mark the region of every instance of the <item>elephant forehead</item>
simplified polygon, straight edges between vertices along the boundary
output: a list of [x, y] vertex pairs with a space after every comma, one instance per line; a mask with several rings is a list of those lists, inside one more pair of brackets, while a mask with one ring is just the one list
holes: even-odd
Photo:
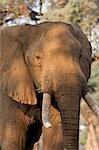
[[71, 53], [72, 56], [72, 52], [73, 54], [75, 50], [76, 51], [79, 53], [81, 48], [81, 44], [80, 43], [73, 35], [69, 29], [68, 26], [60, 26], [58, 27], [54, 27], [50, 29], [46, 35], [45, 40], [43, 40], [43, 47], [47, 50], [45, 51], [52, 52], [62, 52]]
[[55, 24], [52, 26], [50, 28], [47, 32], [47, 35], [52, 37], [53, 36], [57, 36], [64, 33], [64, 31], [67, 35], [68, 34], [70, 33], [69, 26], [65, 24], [59, 23], [61, 24]]
[[47, 49], [45, 50], [50, 52], [51, 50], [51, 52], [59, 49], [62, 48], [61, 41], [60, 39], [56, 38], [51, 38], [53, 39], [47, 38], [49, 39], [45, 42], [47, 43], [44, 43], [44, 48]]
[[77, 57], [78, 58], [80, 54], [81, 49], [81, 45], [79, 41], [78, 41], [73, 37], [69, 38], [71, 37], [67, 37], [63, 35], [62, 38], [57, 37], [55, 38], [56, 37], [46, 40], [48, 41], [44, 43], [43, 48], [43, 49], [46, 53], [47, 55], [47, 53], [52, 55], [56, 54], [55, 55], [57, 58], [57, 54], [62, 54], [66, 56], [66, 57], [71, 56], [75, 57], [75, 58]]

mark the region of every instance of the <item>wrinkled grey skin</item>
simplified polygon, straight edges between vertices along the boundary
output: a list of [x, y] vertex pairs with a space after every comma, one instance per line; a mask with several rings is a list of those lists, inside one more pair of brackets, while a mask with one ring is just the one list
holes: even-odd
[[[0, 111], [1, 125], [0, 144], [1, 148], [4, 147], [4, 150], [7, 150], [7, 147], [10, 147], [10, 150], [13, 149], [19, 150], [24, 149], [26, 142], [27, 133], [28, 127], [28, 118], [30, 122], [29, 114], [28, 110], [32, 107], [38, 105], [41, 100], [37, 98], [35, 87], [44, 93], [48, 93], [52, 97], [54, 97], [53, 103], [57, 104], [57, 107], [60, 112], [62, 122], [63, 140], [63, 148], [69, 150], [73, 149], [74, 150], [78, 150], [79, 125], [80, 99], [88, 92], [87, 81], [90, 76], [91, 54], [91, 48], [89, 43], [86, 37], [79, 28], [75, 26], [62, 23], [43, 23], [35, 26], [24, 25], [22, 26], [10, 27], [6, 28], [0, 31], [0, 65], [0, 86], [2, 90], [1, 93], [1, 100]], [[35, 118], [36, 110], [34, 110], [32, 114], [33, 118]], [[33, 107], [31, 111], [34, 109]], [[17, 142], [20, 141], [20, 143]]]

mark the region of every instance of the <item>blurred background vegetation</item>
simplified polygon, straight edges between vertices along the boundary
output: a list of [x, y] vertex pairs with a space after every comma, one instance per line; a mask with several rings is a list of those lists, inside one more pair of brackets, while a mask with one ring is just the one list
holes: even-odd
[[[93, 61], [92, 66], [91, 77], [88, 84], [89, 84], [89, 88], [92, 95], [95, 99], [97, 104], [99, 104], [99, 0], [37, 0], [0, 0], [0, 24], [2, 27], [5, 23], [5, 17], [8, 16], [13, 20], [18, 17], [21, 16], [29, 16], [31, 10], [34, 10], [38, 12], [38, 14], [43, 14], [41, 17], [40, 22], [49, 21], [62, 21], [64, 22], [78, 24], [76, 25], [80, 26], [83, 31], [87, 36], [92, 46], [92, 57]], [[89, 113], [93, 116], [93, 115], [85, 104], [83, 104], [81, 112], [81, 124], [88, 125], [88, 121], [86, 117]], [[88, 134], [86, 128], [80, 134], [80, 143], [85, 145], [87, 136], [86, 134]], [[95, 118], [95, 117], [92, 117], [92, 122], [94, 122], [94, 125], [97, 131], [96, 138], [97, 136], [97, 141], [99, 142], [99, 132], [99, 124], [96, 123]], [[29, 4], [28, 6], [32, 9], [30, 10], [28, 9], [27, 4], [28, 3]], [[86, 150], [90, 150], [92, 149], [88, 149]]]

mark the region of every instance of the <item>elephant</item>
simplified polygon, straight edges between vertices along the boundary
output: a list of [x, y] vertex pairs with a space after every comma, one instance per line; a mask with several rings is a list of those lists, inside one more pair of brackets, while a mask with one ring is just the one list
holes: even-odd
[[22, 149], [28, 150], [32, 150], [33, 147], [36, 142], [38, 141], [42, 131], [42, 124], [40, 120], [40, 111], [39, 106], [31, 106], [31, 107], [27, 105], [23, 104], [22, 106], [22, 104], [12, 100], [1, 88], [0, 90], [0, 150], [24, 150]]
[[[95, 113], [97, 113], [92, 104], [92, 100], [89, 93], [87, 82], [90, 76], [91, 60], [91, 46], [87, 38], [80, 28], [74, 25], [61, 22], [46, 22], [32, 26], [33, 25], [25, 25], [9, 27], [4, 28], [0, 30], [0, 119], [0, 145], [1, 149], [6, 150], [22, 150], [31, 147], [38, 139], [42, 131], [41, 126], [43, 125], [47, 128], [51, 128], [50, 117], [50, 109], [51, 103], [60, 113], [62, 125], [63, 139], [63, 149], [72, 150], [78, 150], [79, 128], [80, 101], [82, 96], [88, 104]], [[30, 142], [33, 141], [33, 144]]]

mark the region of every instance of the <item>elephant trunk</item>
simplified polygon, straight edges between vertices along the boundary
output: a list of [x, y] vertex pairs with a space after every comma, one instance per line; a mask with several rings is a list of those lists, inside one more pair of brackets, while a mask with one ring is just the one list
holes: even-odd
[[63, 141], [64, 149], [69, 150], [74, 149], [72, 150], [76, 150], [78, 149], [79, 133], [79, 122], [80, 106], [81, 90], [78, 86], [74, 86], [74, 88], [72, 85], [72, 89], [70, 86], [66, 85], [61, 85], [63, 86], [60, 86], [56, 94], [57, 101], [58, 105], [58, 109], [59, 108], [62, 120], [63, 137]]

